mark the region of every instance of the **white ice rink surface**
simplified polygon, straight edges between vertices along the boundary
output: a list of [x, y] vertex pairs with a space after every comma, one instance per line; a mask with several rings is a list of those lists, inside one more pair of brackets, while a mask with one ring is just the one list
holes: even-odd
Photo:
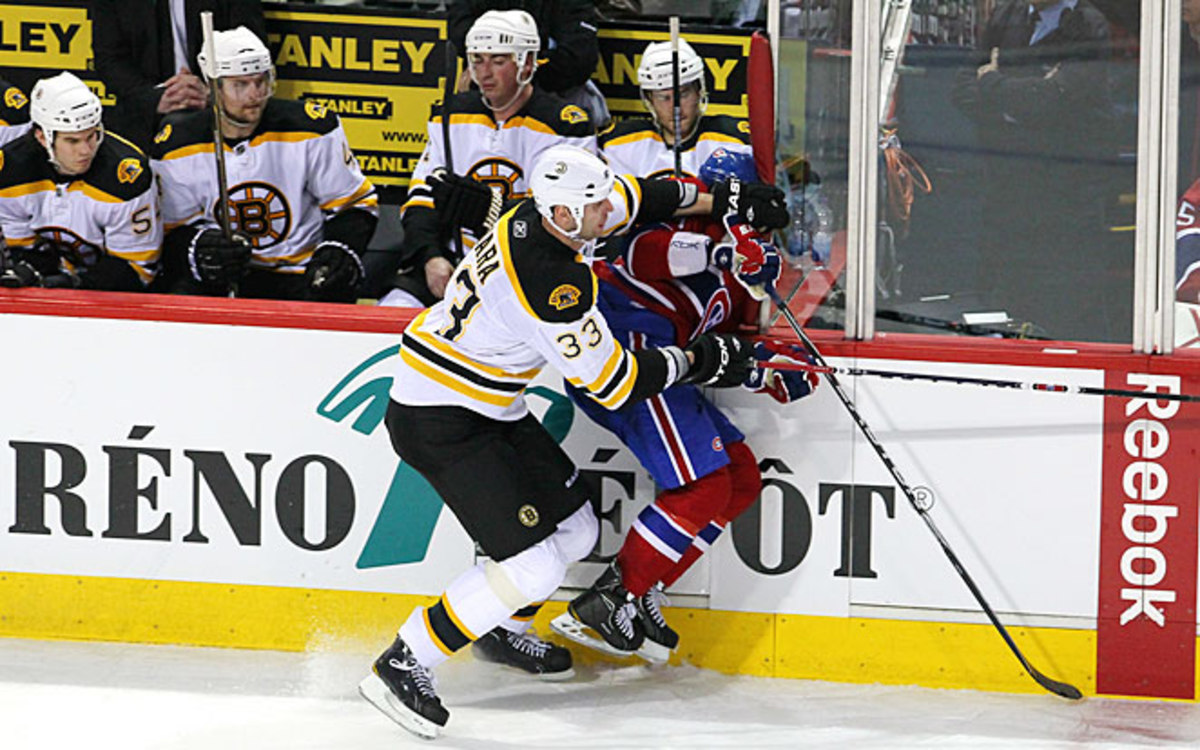
[[0, 750], [284, 749], [501, 748], [733, 748], [1107, 748], [1200, 746], [1200, 705], [1096, 699], [1073, 703], [1048, 695], [1017, 696], [906, 687], [869, 686], [725, 676], [691, 667], [648, 668], [598, 665], [581, 668], [573, 682], [544, 683], [462, 656], [438, 669], [439, 691], [452, 716], [443, 736], [431, 743], [410, 736], [357, 696], [356, 687], [372, 656], [342, 653], [296, 654], [257, 651], [0, 639]]

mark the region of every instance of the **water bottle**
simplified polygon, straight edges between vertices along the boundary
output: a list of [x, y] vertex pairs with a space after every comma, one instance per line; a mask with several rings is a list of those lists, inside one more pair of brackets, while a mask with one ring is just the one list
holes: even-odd
[[802, 194], [794, 199], [791, 194], [788, 201], [791, 220], [787, 234], [787, 253], [792, 262], [798, 264], [803, 263], [806, 257], [818, 265], [824, 265], [830, 258], [834, 229], [834, 219], [832, 210], [816, 185], [807, 185]]

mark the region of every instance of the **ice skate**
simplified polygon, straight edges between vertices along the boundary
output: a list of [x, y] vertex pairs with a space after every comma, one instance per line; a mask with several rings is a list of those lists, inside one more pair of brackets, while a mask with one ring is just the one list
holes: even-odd
[[614, 561], [593, 585], [570, 603], [567, 612], [551, 621], [551, 628], [565, 637], [587, 647], [617, 656], [630, 656], [635, 654], [644, 642], [645, 634], [638, 619], [633, 597], [622, 585], [618, 566]]
[[635, 600], [635, 605], [641, 625], [645, 633], [645, 639], [637, 654], [650, 662], [657, 664], [666, 663], [679, 642], [679, 635], [666, 622], [661, 610], [661, 606], [669, 603], [661, 585], [657, 584], [641, 597]]
[[374, 663], [372, 671], [359, 685], [360, 694], [388, 717], [417, 736], [428, 739], [436, 738], [440, 728], [446, 724], [449, 715], [437, 696], [431, 672], [419, 664], [403, 640], [398, 638]]
[[502, 627], [497, 627], [471, 644], [473, 652], [477, 659], [514, 668], [536, 676], [547, 681], [567, 680], [574, 676], [571, 653], [565, 648], [550, 643], [539, 638], [531, 632], [516, 634]]

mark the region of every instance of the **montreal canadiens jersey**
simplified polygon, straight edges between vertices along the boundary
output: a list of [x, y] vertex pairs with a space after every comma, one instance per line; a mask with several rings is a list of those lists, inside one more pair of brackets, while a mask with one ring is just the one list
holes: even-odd
[[[478, 91], [470, 91], [454, 95], [449, 106], [450, 153], [455, 172], [499, 189], [505, 200], [523, 198], [528, 192], [528, 173], [542, 152], [553, 146], [566, 143], [596, 153], [594, 128], [586, 111], [535, 87], [531, 97], [517, 113], [503, 122], [497, 122]], [[433, 210], [434, 203], [426, 182], [430, 172], [447, 165], [442, 122], [446, 108], [435, 104], [427, 128], [427, 145], [413, 173], [406, 202], [402, 208], [402, 215], [414, 211]], [[469, 231], [463, 230], [464, 247], [471, 247], [476, 239]]]
[[28, 99], [25, 93], [0, 77], [0, 146], [17, 138], [22, 135], [30, 129]]
[[[601, 153], [616, 173], [651, 178], [674, 175], [674, 153], [672, 148], [667, 144], [650, 118], [630, 118], [615, 123], [599, 135], [598, 142]], [[701, 166], [718, 147], [734, 153], [752, 153], [748, 121], [725, 115], [701, 116], [696, 133], [681, 144], [681, 163], [684, 176], [696, 177]]]
[[71, 177], [60, 176], [50, 165], [47, 152], [30, 132], [0, 149], [0, 231], [11, 247], [32, 247], [39, 236], [53, 241], [66, 250], [64, 262], [75, 269], [90, 267], [103, 253], [126, 260], [144, 284], [149, 283], [157, 270], [162, 237], [157, 195], [148, 159], [137, 147], [112, 133], [105, 134], [90, 168], [83, 175]]
[[[548, 362], [607, 409], [616, 409], [628, 400], [638, 376], [638, 361], [615, 340], [604, 318], [595, 307], [597, 281], [587, 261], [545, 230], [533, 201], [525, 200], [504, 214], [490, 233], [465, 255], [450, 280], [445, 298], [418, 315], [404, 332], [391, 398], [405, 405], [457, 405], [492, 418], [506, 421], [520, 419], [529, 412], [522, 393]], [[640, 210], [641, 192], [636, 181], [618, 177], [611, 198], [614, 207], [605, 230], [611, 233], [623, 231]]]
[[752, 321], [757, 314], [758, 304], [729, 272], [713, 267], [680, 269], [681, 265], [694, 266], [694, 262], [681, 263], [671, 256], [681, 252], [696, 254], [698, 250], [693, 244], [706, 247], [725, 238], [724, 226], [709, 217], [689, 217], [679, 220], [646, 225], [630, 236], [619, 256], [593, 266], [600, 283], [600, 308], [619, 337], [635, 348], [647, 346], [685, 345], [701, 333], [713, 330], [734, 331], [740, 323]]
[[[235, 143], [225, 142], [224, 157], [230, 207], [231, 228], [248, 238], [253, 248], [251, 267], [286, 273], [301, 273], [321, 239], [326, 218], [353, 207], [378, 213], [378, 199], [373, 185], [362, 173], [336, 115], [314, 101], [298, 102], [271, 98], [264, 109], [262, 119], [249, 138]], [[161, 185], [163, 218], [166, 232], [186, 224], [217, 228], [216, 211], [219, 195], [210, 111], [200, 111], [169, 121], [155, 137], [151, 155]]]

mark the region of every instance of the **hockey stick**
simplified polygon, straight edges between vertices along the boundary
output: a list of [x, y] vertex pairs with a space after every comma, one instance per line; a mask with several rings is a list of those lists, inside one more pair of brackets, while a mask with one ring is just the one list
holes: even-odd
[[870, 376], [891, 379], [934, 382], [1043, 392], [1161, 400], [1165, 401], [1200, 402], [1200, 396], [1189, 394], [1180, 394], [1060, 384], [923, 373], [814, 365], [785, 362], [763, 361], [758, 363], [759, 368], [792, 371], [800, 371], [831, 375], [835, 374], [855, 377]]
[[[212, 15], [211, 11], [202, 11], [201, 16], [203, 48], [206, 52], [206, 70], [212, 101], [214, 154], [217, 174], [218, 202], [216, 213], [217, 222], [226, 241], [232, 243], [233, 233], [229, 215], [229, 194], [224, 151], [225, 147], [222, 126], [224, 115], [217, 74], [217, 66]], [[230, 282], [227, 297], [237, 297], [237, 282]]]
[[673, 119], [673, 141], [672, 146], [674, 161], [674, 176], [678, 178], [683, 176], [681, 146], [681, 127], [682, 115], [680, 98], [681, 94], [680, 73], [679, 43], [680, 37], [680, 24], [678, 16], [671, 16], [669, 20], [670, 40], [672, 55]]
[[[449, 38], [449, 29], [447, 29], [445, 60], [445, 81], [442, 108], [442, 119], [441, 126], [445, 167], [448, 173], [454, 174], [453, 156], [451, 143], [450, 124], [450, 102], [456, 91], [457, 75], [457, 57], [453, 43]], [[457, 227], [452, 227], [453, 239], [457, 258], [463, 258], [464, 252], [461, 229]]]
[[809, 337], [804, 332], [792, 313], [772, 285], [767, 284], [767, 291], [818, 366], [829, 369], [825, 376], [833, 390], [912, 506], [937, 540], [946, 556], [987, 616], [1018, 660], [1032, 678], [1046, 690], [1067, 699], [1078, 700], [1083, 696], [1075, 686], [1048, 677], [1036, 669], [1023, 654], [949, 544], [910, 486], [904, 478], [841, 386], [833, 370], [828, 365]]

